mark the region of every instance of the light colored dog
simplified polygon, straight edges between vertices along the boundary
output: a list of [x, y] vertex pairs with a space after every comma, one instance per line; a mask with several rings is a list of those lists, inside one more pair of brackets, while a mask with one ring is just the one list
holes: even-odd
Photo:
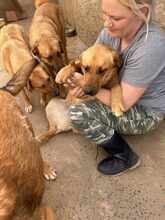
[[[0, 31], [0, 64], [3, 69], [12, 76], [24, 65], [30, 60], [32, 59], [32, 55], [31, 55], [23, 28], [20, 25], [16, 24], [11, 24], [4, 26]], [[22, 93], [25, 103], [25, 108], [26, 112], [31, 112], [32, 110], [32, 104], [29, 95], [29, 91], [31, 91], [34, 89], [38, 91], [41, 96], [41, 103], [45, 104], [46, 102], [46, 96], [50, 96], [51, 98], [54, 94], [54, 91], [58, 89], [58, 86], [47, 72], [39, 65], [37, 65], [32, 72], [27, 82], [28, 88], [26, 85], [24, 88]]]
[[47, 141], [51, 137], [60, 132], [70, 130], [71, 128], [68, 113], [68, 103], [72, 103], [79, 102], [85, 100], [90, 100], [96, 98], [94, 97], [101, 88], [111, 89], [111, 106], [112, 112], [117, 116], [122, 116], [124, 109], [122, 102], [122, 97], [121, 88], [119, 84], [118, 77], [118, 71], [121, 61], [119, 57], [115, 51], [107, 47], [100, 44], [97, 44], [85, 50], [81, 55], [80, 58], [72, 62], [68, 65], [61, 69], [57, 75], [56, 80], [57, 83], [67, 83], [67, 79], [71, 77], [73, 73], [78, 72], [82, 75], [81, 79], [76, 83], [82, 88], [84, 92], [84, 96], [79, 99], [74, 97], [68, 96], [67, 100], [63, 100], [55, 98], [51, 100], [48, 104], [46, 108], [46, 113], [49, 124], [49, 128], [47, 132], [44, 133], [37, 137], [40, 142]]
[[35, 0], [36, 11], [35, 12], [30, 26], [29, 35], [30, 45], [34, 54], [47, 65], [51, 72], [56, 72], [60, 70], [63, 66], [67, 64], [68, 61], [66, 49], [66, 41], [64, 31], [64, 21], [61, 8], [58, 4], [48, 2], [48, 0]]
[[55, 220], [53, 212], [48, 206], [42, 204], [42, 199], [44, 191], [44, 183], [43, 174], [50, 179], [54, 179], [56, 176], [55, 172], [46, 165], [46, 167], [41, 156], [39, 143], [35, 139], [31, 123], [28, 119], [22, 112], [15, 99], [8, 91], [15, 95], [25, 83], [21, 83], [25, 80], [19, 79], [13, 82], [9, 82], [6, 87], [0, 90], [0, 100], [1, 104], [0, 113], [0, 152], [0, 220]]

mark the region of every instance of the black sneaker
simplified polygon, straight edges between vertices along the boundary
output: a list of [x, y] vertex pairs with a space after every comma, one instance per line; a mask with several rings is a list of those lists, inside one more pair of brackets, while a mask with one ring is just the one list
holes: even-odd
[[132, 151], [130, 156], [129, 154], [129, 159], [128, 159], [121, 153], [115, 154], [110, 157], [108, 157], [103, 160], [99, 163], [97, 168], [99, 172], [100, 172], [106, 175], [119, 175], [129, 170], [130, 170], [134, 169], [139, 166], [141, 162], [139, 156], [135, 153]]

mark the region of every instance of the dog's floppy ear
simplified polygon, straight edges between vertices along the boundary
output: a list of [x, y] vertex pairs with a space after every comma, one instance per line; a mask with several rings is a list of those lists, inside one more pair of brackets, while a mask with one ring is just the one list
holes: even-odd
[[115, 67], [120, 68], [122, 64], [122, 60], [120, 56], [114, 51], [111, 52], [113, 56], [114, 66], [117, 66]]
[[118, 74], [119, 76], [118, 72], [122, 64], [122, 60], [120, 56], [116, 53], [116, 51], [111, 50], [111, 55], [113, 58], [113, 67], [109, 68], [109, 71], [108, 69], [102, 80], [102, 85], [103, 83], [104, 87], [109, 88], [111, 88], [113, 85], [118, 83], [119, 81]]

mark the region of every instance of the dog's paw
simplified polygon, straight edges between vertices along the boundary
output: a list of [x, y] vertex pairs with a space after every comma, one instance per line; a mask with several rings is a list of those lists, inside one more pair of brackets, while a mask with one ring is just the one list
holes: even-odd
[[111, 108], [113, 113], [116, 117], [118, 117], [122, 116], [124, 111], [125, 111], [122, 103], [114, 103], [116, 104], [112, 104]]
[[71, 65], [68, 65], [64, 67], [57, 73], [55, 81], [57, 82], [55, 83], [61, 84], [66, 83], [68, 78], [72, 76], [72, 75], [75, 71]]
[[49, 181], [51, 180], [55, 180], [57, 176], [56, 170], [49, 165], [48, 164], [47, 162], [44, 162], [44, 174], [43, 174], [45, 179]]
[[27, 113], [31, 113], [33, 109], [32, 105], [27, 105], [26, 107], [25, 105], [25, 110]]

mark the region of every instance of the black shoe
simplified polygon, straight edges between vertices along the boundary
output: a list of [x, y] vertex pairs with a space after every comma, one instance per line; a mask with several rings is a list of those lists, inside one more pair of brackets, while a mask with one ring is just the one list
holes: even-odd
[[128, 144], [123, 138], [120, 134], [115, 131], [114, 130], [114, 134], [108, 142], [98, 145], [98, 146], [103, 148], [106, 152], [110, 154], [121, 153], [123, 150], [124, 149], [129, 147]]
[[129, 158], [127, 158], [125, 154], [120, 153], [112, 155], [112, 156], [106, 158], [99, 163], [97, 168], [99, 172], [100, 172], [106, 175], [118, 175], [123, 173], [129, 170], [130, 170], [134, 169], [140, 165], [140, 160], [137, 154], [132, 151], [129, 154]]
[[109, 175], [114, 175], [127, 171], [128, 169], [132, 169], [140, 165], [140, 160], [137, 154], [134, 152], [133, 151], [128, 144], [123, 138], [122, 136], [115, 131], [115, 132], [111, 139], [107, 142], [103, 144], [99, 145], [99, 147], [101, 147], [107, 152], [111, 155], [111, 156], [105, 159], [98, 164], [98, 169], [101, 173]]

